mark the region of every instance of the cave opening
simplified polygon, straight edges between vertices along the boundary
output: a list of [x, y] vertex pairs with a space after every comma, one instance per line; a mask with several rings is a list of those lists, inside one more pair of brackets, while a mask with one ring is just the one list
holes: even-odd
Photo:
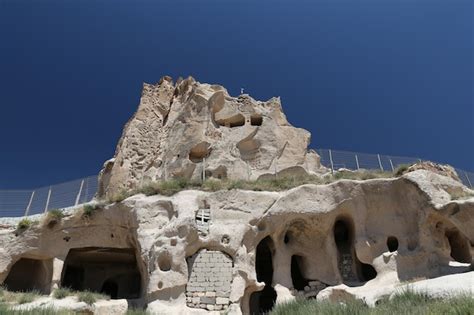
[[291, 259], [291, 273], [293, 285], [294, 289], [300, 291], [304, 290], [305, 286], [307, 286], [309, 282], [307, 279], [305, 279], [301, 271], [301, 268], [303, 257], [297, 255], [293, 255]]
[[452, 229], [450, 230], [446, 230], [445, 235], [448, 240], [451, 249], [450, 254], [451, 257], [458, 262], [465, 263], [471, 263], [472, 257], [471, 257], [469, 240], [465, 237], [457, 230]]
[[350, 283], [355, 284], [360, 281], [365, 282], [373, 279], [378, 275], [372, 265], [360, 262], [356, 255], [354, 247], [354, 226], [352, 220], [345, 218], [341, 218], [335, 221], [333, 230], [334, 234], [334, 238], [338, 253], [338, 268], [344, 283]]
[[394, 252], [398, 250], [399, 243], [397, 238], [393, 236], [391, 236], [387, 238], [387, 247], [390, 252]]
[[357, 280], [356, 274], [354, 270], [355, 263], [352, 245], [353, 241], [353, 236], [352, 227], [348, 220], [344, 219], [340, 219], [335, 222], [333, 230], [334, 238], [338, 253], [338, 268], [342, 278], [343, 282], [356, 282]]
[[263, 122], [263, 117], [260, 115], [252, 115], [250, 119], [251, 125], [254, 126], [261, 126]]
[[62, 287], [67, 287], [73, 290], [82, 291], [87, 290], [107, 294], [113, 299], [135, 299], [140, 297], [141, 287], [141, 275], [138, 266], [134, 249], [102, 248], [79, 248], [70, 250], [65, 260], [61, 284]]
[[273, 276], [273, 269], [272, 254], [273, 242], [269, 236], [268, 236], [258, 244], [256, 251], [256, 267], [257, 281], [266, 283], [263, 290], [252, 293], [250, 297], [250, 314], [267, 314], [273, 307], [276, 300], [276, 293], [272, 286]]
[[6, 279], [3, 284], [9, 291], [16, 292], [38, 291], [43, 294], [49, 294], [51, 288], [53, 264], [52, 259], [47, 259], [43, 260], [37, 259], [21, 258], [12, 266]]

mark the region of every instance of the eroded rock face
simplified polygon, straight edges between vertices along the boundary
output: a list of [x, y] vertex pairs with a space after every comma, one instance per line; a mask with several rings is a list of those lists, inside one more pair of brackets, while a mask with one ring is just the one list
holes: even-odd
[[[455, 180], [424, 170], [411, 172], [399, 178], [359, 181], [343, 180], [327, 185], [306, 185], [282, 192], [259, 192], [236, 190], [213, 192], [183, 191], [171, 197], [137, 195], [97, 211], [89, 218], [81, 218], [80, 211], [72, 212], [56, 225], [38, 224], [16, 235], [13, 221], [4, 220], [0, 234], [0, 281], [15, 281], [15, 273], [26, 263], [48, 270], [49, 278], [31, 276], [30, 283], [12, 283], [16, 285], [40, 287], [45, 293], [68, 282], [114, 293], [116, 298], [127, 298], [132, 305], [146, 305], [150, 313], [194, 314], [225, 310], [232, 314], [257, 314], [271, 309], [274, 304], [300, 297], [336, 300], [356, 297], [373, 304], [384, 295], [390, 295], [401, 282], [464, 273], [463, 279], [474, 279], [473, 265], [474, 249], [474, 198], [468, 197], [462, 200], [452, 200], [449, 196], [452, 191], [464, 191], [465, 195], [473, 195], [471, 191]], [[93, 272], [100, 264], [104, 271], [97, 277], [75, 278], [75, 274]], [[137, 283], [131, 288], [124, 289], [125, 283]], [[120, 265], [124, 273], [117, 272]]]
[[274, 174], [288, 169], [300, 173], [313, 173], [322, 172], [319, 157], [313, 150], [307, 151], [311, 136], [308, 131], [291, 126], [284, 115], [279, 98], [273, 98], [265, 102], [257, 101], [245, 94], [232, 98], [223, 86], [202, 84], [191, 78], [180, 80], [174, 84], [170, 77], [163, 77], [157, 85], [144, 84], [140, 104], [136, 113], [126, 125], [116, 150], [114, 158], [106, 162], [100, 176], [99, 196], [112, 195], [124, 189], [130, 190], [150, 181], [180, 177], [192, 179], [209, 178], [226, 178], [252, 180], [266, 174]]

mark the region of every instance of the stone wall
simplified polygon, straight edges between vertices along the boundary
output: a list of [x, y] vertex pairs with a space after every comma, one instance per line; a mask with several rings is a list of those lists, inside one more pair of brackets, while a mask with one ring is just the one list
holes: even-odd
[[219, 251], [211, 251], [204, 249], [196, 254], [188, 258], [189, 280], [186, 288], [187, 306], [195, 308], [201, 308], [209, 310], [222, 310], [226, 309], [229, 303], [229, 299], [232, 280], [232, 273], [233, 265], [232, 258], [225, 254]]

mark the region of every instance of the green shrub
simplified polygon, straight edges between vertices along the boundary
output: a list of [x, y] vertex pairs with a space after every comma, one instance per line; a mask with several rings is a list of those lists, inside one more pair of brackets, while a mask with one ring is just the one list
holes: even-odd
[[402, 164], [397, 167], [397, 168], [394, 172], [394, 176], [399, 177], [406, 173], [409, 167], [413, 165], [414, 164]]
[[121, 202], [132, 195], [136, 193], [135, 191], [130, 191], [122, 190], [119, 192], [114, 194], [108, 198], [108, 202], [111, 203], [116, 203]]
[[210, 191], [214, 192], [220, 190], [221, 190], [225, 187], [225, 183], [219, 180], [213, 179], [207, 179], [209, 180], [205, 180], [202, 184], [202, 189], [205, 191]]
[[17, 226], [17, 230], [24, 230], [29, 228], [33, 223], [29, 218], [24, 218], [18, 222]]
[[91, 204], [87, 204], [83, 206], [82, 213], [82, 217], [87, 218], [88, 218], [92, 217], [95, 212], [103, 208], [105, 204], [101, 203], [93, 203]]
[[18, 298], [17, 302], [19, 303], [17, 304], [24, 304], [33, 302], [39, 295], [40, 294], [36, 291], [31, 291], [29, 292], [21, 293]]
[[53, 296], [56, 299], [62, 299], [70, 295], [73, 295], [73, 292], [68, 288], [59, 288], [55, 290], [54, 289]]
[[53, 209], [48, 211], [48, 217], [50, 217], [51, 219], [62, 220], [60, 219], [64, 218], [64, 213], [62, 209]]
[[78, 300], [82, 302], [84, 302], [89, 305], [93, 305], [97, 300], [102, 299], [109, 299], [111, 298], [105, 295], [89, 291], [80, 291], [82, 292], [78, 292]]

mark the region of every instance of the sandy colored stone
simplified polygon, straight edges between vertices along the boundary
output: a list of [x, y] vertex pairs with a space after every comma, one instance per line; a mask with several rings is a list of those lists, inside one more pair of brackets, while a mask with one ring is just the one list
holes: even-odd
[[170, 77], [164, 77], [156, 85], [144, 84], [141, 99], [136, 113], [125, 126], [113, 158], [105, 163], [100, 175], [99, 196], [113, 196], [124, 189], [129, 190], [142, 186], [148, 182], [179, 177], [191, 179], [201, 179], [204, 172], [207, 178], [254, 180], [261, 176], [294, 174], [320, 173], [325, 171], [316, 152], [308, 149], [311, 135], [308, 131], [291, 126], [284, 115], [279, 97], [264, 102], [258, 101], [246, 94], [232, 97], [223, 86], [196, 82], [192, 77], [173, 83]]
[[[176, 314], [207, 314], [206, 310], [195, 307], [193, 298], [188, 305], [186, 295], [190, 272], [189, 258], [204, 249], [219, 262], [231, 260], [233, 269], [226, 268], [231, 279], [228, 314], [249, 314], [250, 295], [264, 288], [265, 283], [257, 281], [255, 266], [257, 245], [266, 238], [270, 239], [272, 244], [273, 276], [272, 286], [277, 292], [276, 303], [283, 303], [296, 297], [290, 268], [292, 256], [297, 255], [301, 257], [300, 271], [303, 277], [312, 283], [322, 283], [329, 286], [318, 293], [317, 299], [343, 300], [349, 298], [363, 299], [370, 305], [382, 296], [390, 295], [404, 282], [451, 275], [460, 277], [464, 286], [471, 280], [474, 236], [474, 197], [455, 201], [448, 196], [455, 190], [471, 191], [453, 179], [425, 170], [417, 170], [398, 178], [377, 179], [362, 181], [342, 180], [326, 185], [305, 185], [283, 192], [259, 192], [238, 190], [211, 192], [189, 190], [180, 192], [170, 197], [135, 195], [119, 203], [111, 204], [95, 212], [90, 219], [80, 217], [80, 209], [69, 209], [60, 223], [51, 228], [37, 224], [15, 236], [15, 229], [19, 219], [2, 219], [0, 233], [0, 281], [5, 281], [17, 262], [22, 258], [46, 261], [51, 271], [51, 283], [40, 283], [53, 289], [61, 284], [61, 275], [71, 249], [96, 247], [103, 248], [133, 249], [136, 257], [136, 269], [142, 277], [139, 303], [146, 304], [153, 315], [162, 312]], [[355, 270], [351, 284], [344, 278], [340, 269], [339, 250], [333, 233], [338, 220], [346, 220], [352, 229], [353, 263], [369, 265], [377, 272], [374, 278], [367, 281]], [[199, 236], [195, 213], [203, 204], [207, 204], [210, 214], [209, 235]], [[444, 280], [434, 281], [424, 283], [436, 293]], [[390, 252], [387, 241], [390, 236], [398, 240], [398, 248]], [[68, 298], [62, 303], [72, 303], [71, 308], [78, 309], [86, 306]], [[104, 303], [104, 310], [123, 306]], [[202, 293], [197, 306], [207, 308], [208, 303], [201, 303]], [[215, 302], [222, 297], [216, 290]], [[41, 216], [32, 216], [31, 219], [40, 221]], [[208, 267], [204, 259], [202, 268]]]

